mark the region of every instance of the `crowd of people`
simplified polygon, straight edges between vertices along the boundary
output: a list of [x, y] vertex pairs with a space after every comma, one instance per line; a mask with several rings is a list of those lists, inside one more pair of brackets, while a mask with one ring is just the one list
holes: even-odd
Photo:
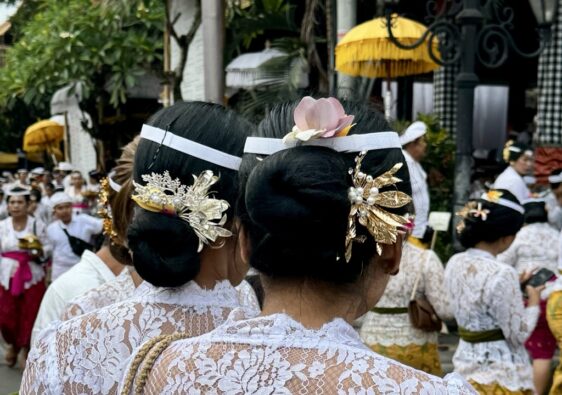
[[[427, 149], [425, 124], [416, 121], [400, 136], [392, 130], [382, 114], [367, 104], [306, 96], [300, 101], [275, 105], [257, 126], [219, 105], [200, 102], [178, 103], [155, 114], [124, 149], [114, 169], [103, 179], [93, 172], [89, 184], [65, 162], [50, 174], [42, 169], [17, 173], [18, 180], [4, 180], [6, 218], [0, 222], [0, 330], [10, 348], [6, 358], [10, 365], [26, 360], [20, 394], [239, 393], [330, 393], [527, 394], [562, 393], [562, 367], [551, 377], [551, 364], [558, 343], [562, 343], [562, 282], [558, 250], [562, 220], [562, 169], [552, 172], [549, 189], [526, 185], [523, 177], [532, 172], [532, 151], [523, 145], [508, 144], [504, 153], [508, 166], [492, 187], [457, 213], [456, 233], [464, 249], [444, 265], [431, 247], [436, 237], [428, 222], [430, 202], [425, 172], [421, 164]], [[453, 359], [454, 373], [443, 376], [438, 350], [438, 334], [447, 326], [461, 337]]]

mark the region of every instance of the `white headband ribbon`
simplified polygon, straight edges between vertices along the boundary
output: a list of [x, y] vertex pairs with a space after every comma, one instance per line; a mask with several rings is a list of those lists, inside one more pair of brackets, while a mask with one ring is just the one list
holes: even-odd
[[111, 171], [107, 178], [109, 185], [116, 193], [120, 192], [122, 188], [122, 186], [113, 180], [114, 175], [115, 177], [115, 172]]
[[521, 203], [524, 205], [531, 203], [546, 203], [546, 199], [544, 198], [530, 198], [525, 200]]
[[271, 138], [253, 137], [247, 138], [243, 153], [249, 153], [267, 155], [271, 155], [277, 152], [297, 146], [301, 145], [306, 146], [318, 146], [331, 148], [338, 152], [359, 152], [379, 149], [402, 148], [398, 134], [392, 131], [352, 135], [341, 137], [315, 139], [305, 142], [290, 142], [284, 143], [282, 139]]
[[489, 199], [486, 193], [482, 194], [481, 199], [486, 201], [504, 206], [512, 209], [522, 214], [526, 214], [524, 208], [520, 205], [509, 200], [502, 198], [495, 199], [493, 200]]
[[549, 176], [548, 179], [549, 183], [553, 184], [562, 183], [562, 173], [555, 175], [553, 175]]
[[238, 170], [241, 162], [241, 158], [223, 152], [185, 138], [174, 134], [168, 131], [148, 125], [144, 124], [141, 131], [140, 137], [176, 150], [183, 153], [214, 164], [233, 170]]

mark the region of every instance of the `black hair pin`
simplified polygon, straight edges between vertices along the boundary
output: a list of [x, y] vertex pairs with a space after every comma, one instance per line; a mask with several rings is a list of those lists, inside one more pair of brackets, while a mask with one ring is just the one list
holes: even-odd
[[149, 166], [148, 165], [148, 170], [151, 170], [154, 165], [159, 154], [161, 148], [171, 125], [172, 124], [168, 124], [165, 129], [165, 132], [161, 142], [160, 143], [155, 153]]

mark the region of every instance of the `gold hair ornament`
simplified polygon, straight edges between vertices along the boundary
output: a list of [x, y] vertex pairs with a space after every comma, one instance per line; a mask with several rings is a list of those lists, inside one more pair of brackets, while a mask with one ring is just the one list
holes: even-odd
[[198, 176], [193, 175], [194, 183], [190, 186], [182, 185], [179, 179], [172, 180], [167, 170], [162, 174], [153, 173], [149, 175], [143, 175], [142, 179], [147, 184], [143, 186], [133, 181], [135, 189], [132, 199], [143, 209], [153, 212], [176, 216], [189, 224], [199, 239], [198, 253], [200, 252], [205, 244], [209, 245], [219, 239], [232, 236], [231, 232], [223, 227], [227, 220], [227, 216], [223, 213], [230, 207], [226, 201], [209, 197], [209, 189], [220, 179], [207, 169]]
[[98, 214], [103, 220], [103, 234], [109, 237], [112, 243], [116, 243], [117, 238], [117, 234], [113, 229], [113, 219], [109, 202], [110, 187], [108, 178], [104, 177], [100, 182], [99, 201], [100, 206], [98, 210]]
[[507, 141], [502, 152], [502, 156], [505, 162], [508, 163], [509, 163], [510, 153], [510, 148], [513, 146], [514, 142], [513, 140], [508, 140], [510, 141]]
[[380, 192], [381, 188], [394, 185], [403, 181], [393, 175], [402, 167], [404, 163], [397, 163], [388, 171], [376, 178], [361, 172], [361, 164], [366, 154], [364, 150], [355, 159], [356, 164], [355, 169], [350, 169], [353, 186], [348, 189], [348, 197], [352, 204], [348, 220], [348, 228], [346, 236], [346, 248], [345, 257], [347, 262], [351, 260], [353, 242], [365, 243], [365, 236], [357, 236], [357, 221], [366, 228], [374, 238], [378, 255], [382, 255], [382, 248], [380, 244], [395, 244], [400, 230], [404, 228], [408, 228], [411, 222], [408, 216], [402, 216], [388, 212], [384, 208], [399, 208], [408, 204], [413, 200], [406, 193], [399, 191], [390, 191]]
[[[465, 221], [468, 217], [480, 218], [482, 221], [486, 221], [491, 211], [487, 209], [483, 209], [482, 202], [470, 201], [455, 215], [461, 218], [455, 229], [459, 235], [463, 232], [466, 226]], [[492, 197], [489, 199], [499, 199], [499, 196], [501, 196], [501, 192], [494, 191], [490, 191], [487, 195]]]

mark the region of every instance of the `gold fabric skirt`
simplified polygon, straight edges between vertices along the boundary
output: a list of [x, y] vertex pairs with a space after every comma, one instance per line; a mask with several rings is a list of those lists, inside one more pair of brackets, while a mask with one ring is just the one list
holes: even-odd
[[414, 368], [436, 376], [443, 376], [437, 345], [432, 343], [427, 343], [424, 345], [416, 345], [400, 346], [396, 345], [388, 346], [384, 346], [377, 344], [369, 345], [374, 352], [400, 362]]
[[469, 382], [478, 393], [482, 395], [533, 395], [533, 390], [524, 390], [512, 391], [503, 387], [497, 383], [488, 384], [484, 384], [478, 383], [472, 380], [468, 380]]
[[[548, 300], [546, 312], [547, 320], [551, 331], [557, 341], [559, 349], [562, 349], [562, 290], [551, 294]], [[554, 373], [552, 386], [549, 394], [551, 395], [562, 394], [562, 358]]]

